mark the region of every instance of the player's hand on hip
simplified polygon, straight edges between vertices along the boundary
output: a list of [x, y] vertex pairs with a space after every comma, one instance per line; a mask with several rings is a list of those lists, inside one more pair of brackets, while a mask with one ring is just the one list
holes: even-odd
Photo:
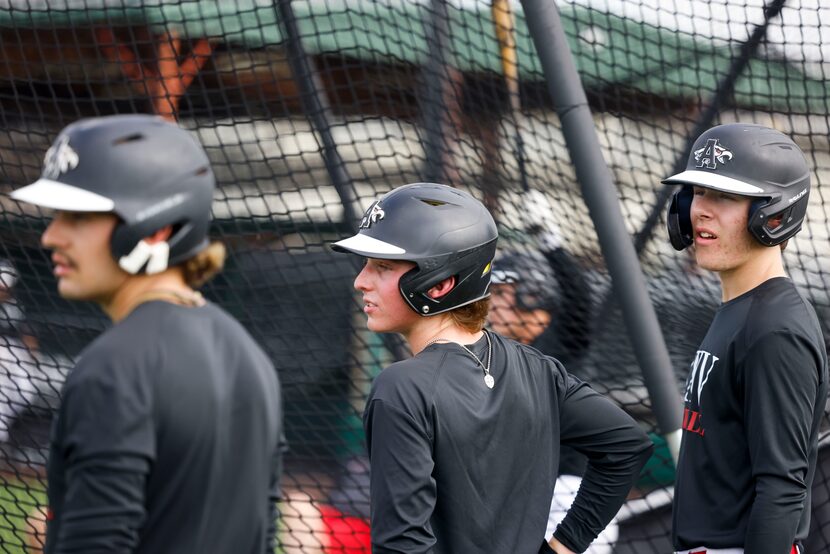
[[552, 537], [549, 542], [549, 544], [553, 551], [557, 554], [578, 554], [571, 550], [566, 547], [559, 541], [554, 537]]

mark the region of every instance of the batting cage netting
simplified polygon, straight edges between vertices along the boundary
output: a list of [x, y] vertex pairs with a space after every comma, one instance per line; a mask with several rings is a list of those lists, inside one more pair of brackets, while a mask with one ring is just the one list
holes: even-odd
[[[326, 245], [355, 231], [361, 214], [378, 195], [404, 183], [430, 180], [468, 189], [492, 209], [501, 231], [499, 264], [521, 276], [515, 286], [519, 309], [541, 316], [525, 330], [539, 348], [563, 360], [569, 370], [621, 405], [651, 433], [657, 448], [616, 521], [608, 544], [595, 546], [593, 552], [668, 553], [674, 466], [660, 428], [568, 150], [549, 84], [527, 27], [521, 3], [498, 0], [283, 0], [0, 0], [0, 335], [0, 552], [39, 552], [46, 514], [45, 473], [50, 423], [61, 398], [61, 387], [79, 352], [109, 324], [97, 307], [59, 298], [48, 255], [38, 244], [50, 214], [11, 200], [7, 193], [38, 178], [46, 149], [61, 128], [82, 117], [120, 113], [157, 113], [191, 131], [207, 149], [219, 182], [213, 209], [213, 232], [231, 251], [224, 272], [205, 287], [204, 294], [236, 316], [272, 356], [284, 387], [287, 451], [277, 552], [368, 552], [368, 472], [360, 415], [373, 378], [387, 364], [408, 354], [401, 339], [369, 333], [352, 285], [359, 261], [331, 252]], [[830, 69], [830, 10], [817, 0], [638, 0], [573, 0], [557, 2], [566, 37], [592, 111], [597, 133], [670, 355], [678, 392], [721, 295], [716, 275], [698, 271], [689, 252], [674, 252], [666, 236], [664, 212], [669, 190], [659, 181], [684, 166], [692, 138], [711, 125], [736, 121], [761, 123], [787, 133], [804, 150], [815, 173], [805, 228], [784, 251], [788, 273], [817, 309], [826, 333], [830, 330], [830, 155], [826, 74]], [[813, 491], [810, 552], [830, 551], [830, 449], [822, 448]]]

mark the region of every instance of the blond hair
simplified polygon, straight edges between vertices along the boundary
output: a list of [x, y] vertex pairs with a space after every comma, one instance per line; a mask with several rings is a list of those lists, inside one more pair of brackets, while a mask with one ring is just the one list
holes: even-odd
[[469, 304], [465, 305], [448, 312], [454, 323], [465, 329], [467, 332], [476, 333], [482, 330], [486, 322], [490, 307], [490, 298], [488, 297]]
[[181, 264], [185, 281], [191, 288], [197, 288], [203, 285], [221, 271], [224, 265], [226, 257], [226, 248], [221, 242], [213, 241], [206, 248], [193, 257]]

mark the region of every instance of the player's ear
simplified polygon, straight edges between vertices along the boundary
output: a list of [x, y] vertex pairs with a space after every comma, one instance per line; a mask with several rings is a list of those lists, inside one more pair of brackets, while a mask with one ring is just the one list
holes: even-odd
[[767, 220], [766, 227], [771, 230], [775, 230], [777, 228], [782, 224], [784, 215], [782, 212], [771, 217]]
[[149, 244], [153, 244], [161, 242], [167, 241], [173, 233], [173, 225], [168, 225], [158, 230], [143, 240]]
[[452, 276], [448, 278], [443, 280], [429, 290], [426, 294], [431, 298], [436, 299], [444, 296], [450, 292], [455, 286], [456, 282], [456, 276]]

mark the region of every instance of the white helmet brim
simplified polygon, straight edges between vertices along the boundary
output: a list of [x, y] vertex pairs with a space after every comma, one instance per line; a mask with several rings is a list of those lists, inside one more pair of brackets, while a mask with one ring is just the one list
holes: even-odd
[[699, 186], [738, 195], [749, 196], [769, 196], [769, 193], [759, 187], [743, 181], [726, 176], [704, 171], [687, 170], [663, 180], [661, 183]]
[[351, 237], [336, 242], [331, 245], [334, 250], [343, 252], [344, 251], [371, 258], [382, 258], [390, 256], [399, 256], [405, 254], [406, 250], [395, 245], [369, 236], [364, 234], [359, 233]]
[[49, 179], [41, 178], [35, 182], [12, 192], [11, 197], [16, 200], [51, 209], [75, 212], [113, 212], [115, 204], [113, 200], [98, 194], [70, 185]]

